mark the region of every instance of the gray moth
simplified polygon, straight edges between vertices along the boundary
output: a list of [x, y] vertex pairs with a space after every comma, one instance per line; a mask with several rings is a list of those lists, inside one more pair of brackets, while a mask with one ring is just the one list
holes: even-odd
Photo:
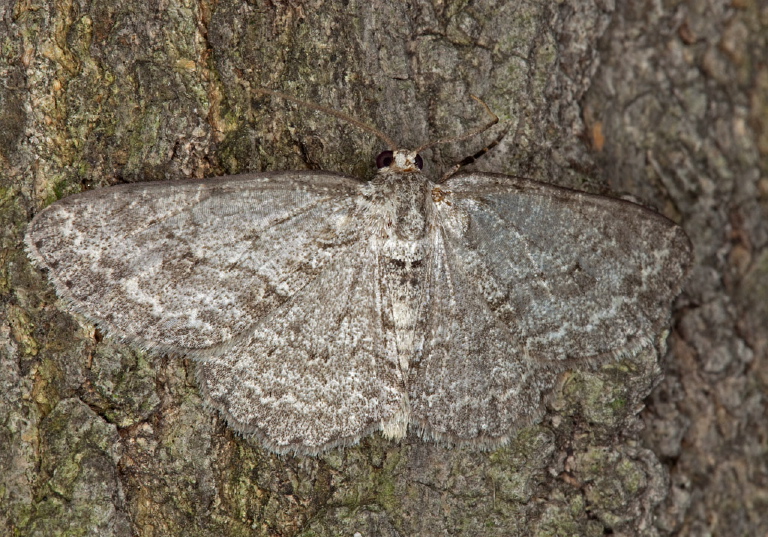
[[29, 225], [25, 241], [30, 258], [47, 273], [64, 303], [109, 334], [151, 351], [189, 356], [197, 361], [197, 379], [206, 402], [218, 410], [232, 428], [278, 453], [318, 454], [333, 447], [354, 444], [377, 429], [390, 439], [403, 439], [409, 428], [426, 439], [483, 447], [495, 447], [542, 414], [542, 400], [563, 370], [597, 365], [640, 352], [663, 331], [692, 259], [690, 243], [682, 229], [667, 219], [636, 204], [500, 174], [462, 173], [434, 183], [423, 172], [418, 152], [393, 148], [380, 156], [378, 174], [369, 182], [339, 174], [305, 171], [248, 174], [207, 179], [131, 184], [88, 191], [62, 199], [39, 213]]

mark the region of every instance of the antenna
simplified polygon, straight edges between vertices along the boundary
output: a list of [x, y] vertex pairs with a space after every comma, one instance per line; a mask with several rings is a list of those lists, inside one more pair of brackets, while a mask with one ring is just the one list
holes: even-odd
[[498, 123], [499, 119], [497, 115], [493, 113], [487, 104], [478, 97], [474, 95], [470, 95], [472, 98], [483, 106], [485, 110], [492, 118], [487, 124], [468, 133], [456, 137], [434, 140], [436, 141], [429, 142], [417, 148], [415, 152], [418, 153], [428, 148], [441, 144], [462, 141], [475, 136], [484, 132], [493, 126]]
[[[394, 151], [398, 150], [398, 144], [384, 133], [360, 121], [349, 115], [329, 107], [303, 100], [281, 92], [257, 86], [255, 90], [261, 93], [274, 96], [287, 101], [334, 116], [374, 135], [386, 143], [390, 150]], [[418, 154], [422, 151], [436, 145], [462, 141], [483, 133], [498, 123], [499, 118], [482, 99], [474, 95], [470, 95], [474, 100], [484, 107], [485, 111], [492, 119], [484, 125], [460, 136], [435, 140], [427, 143], [417, 148], [413, 153]], [[442, 182], [455, 173], [462, 167], [473, 162], [500, 142], [510, 129], [511, 123], [504, 128], [498, 137], [485, 147], [474, 154], [465, 158], [451, 168], [439, 181]]]
[[344, 113], [328, 107], [305, 101], [283, 93], [261, 87], [255, 87], [256, 91], [266, 94], [272, 95], [277, 97], [318, 111], [323, 112], [348, 122], [367, 132], [371, 133], [386, 143], [390, 150], [394, 151], [398, 149], [398, 145], [392, 139], [382, 132]]

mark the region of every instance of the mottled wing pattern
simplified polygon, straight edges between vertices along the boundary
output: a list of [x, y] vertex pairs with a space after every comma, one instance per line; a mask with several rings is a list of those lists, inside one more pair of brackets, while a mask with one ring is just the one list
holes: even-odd
[[224, 349], [213, 352], [208, 360], [198, 363], [198, 380], [208, 402], [221, 411], [233, 429], [255, 436], [272, 451], [315, 454], [335, 446], [355, 443], [363, 436], [381, 427], [382, 422], [393, 417], [404, 404], [405, 390], [391, 336], [387, 337], [383, 326], [377, 279], [378, 267], [377, 252], [363, 239], [327, 266], [320, 275], [299, 294], [278, 308], [246, 334], [236, 339]]
[[[340, 175], [309, 172], [287, 172], [198, 180], [127, 185], [70, 196], [40, 213], [30, 225], [25, 243], [36, 264], [47, 269], [59, 295], [72, 307], [110, 332], [150, 349], [176, 351], [198, 359], [198, 380], [208, 402], [219, 410], [235, 430], [254, 435], [273, 451], [315, 454], [334, 446], [351, 444], [378, 428], [393, 439], [402, 437], [410, 406], [410, 423], [428, 437], [491, 446], [541, 415], [541, 398], [562, 369], [580, 363], [596, 363], [635, 352], [650, 343], [668, 320], [668, 310], [691, 263], [691, 246], [682, 230], [666, 219], [637, 205], [501, 175], [464, 173], [431, 190], [433, 204], [414, 198], [412, 205], [402, 205], [415, 184], [429, 187], [424, 176], [382, 177], [368, 185]], [[417, 237], [409, 241], [395, 235], [403, 230]]]
[[360, 182], [340, 175], [311, 172], [288, 172], [279, 174], [254, 174], [215, 179], [133, 184], [86, 192], [65, 198], [39, 214], [30, 225], [26, 238], [28, 251], [39, 266], [50, 269], [49, 274], [58, 292], [72, 307], [110, 332], [149, 348], [189, 352], [220, 344], [253, 326], [317, 276], [333, 257], [342, 253], [358, 240], [359, 228], [353, 225]]
[[681, 229], [665, 218], [633, 204], [507, 176], [491, 174], [464, 174], [450, 179], [435, 192], [434, 254], [430, 313], [422, 361], [409, 386], [414, 423], [431, 436], [491, 444], [539, 416], [541, 393], [551, 387], [556, 373], [579, 362], [594, 363], [632, 353], [649, 344], [668, 320], [670, 303], [677, 294], [691, 261], [691, 245]]

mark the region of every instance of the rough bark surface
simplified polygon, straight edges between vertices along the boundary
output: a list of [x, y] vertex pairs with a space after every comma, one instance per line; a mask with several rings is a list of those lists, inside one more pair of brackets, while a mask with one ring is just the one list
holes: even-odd
[[[613, 3], [609, 0], [546, 2], [379, 0], [375, 2], [159, 1], [20, 0], [0, 3], [0, 480], [0, 533], [11, 535], [189, 536], [252, 535], [350, 536], [471, 535], [768, 535], [768, 388], [768, 6], [747, 0]], [[449, 449], [413, 438], [396, 445], [374, 435], [355, 448], [338, 449], [318, 458], [276, 456], [233, 434], [216, 414], [204, 409], [189, 361], [145, 354], [111, 341], [62, 309], [43, 273], [32, 268], [21, 247], [27, 222], [42, 207], [67, 194], [123, 182], [210, 176], [257, 170], [323, 169], [370, 177], [380, 142], [337, 120], [256, 93], [261, 85], [342, 110], [383, 130], [406, 146], [465, 131], [485, 120], [468, 95], [481, 95], [504, 120], [519, 124], [518, 130], [476, 165], [477, 169], [521, 175], [599, 193], [629, 196], [681, 223], [695, 244], [697, 263], [677, 305], [670, 339], [640, 355], [594, 372], [564, 375], [544, 421], [523, 431], [508, 447], [487, 453]], [[441, 147], [425, 156], [434, 176], [483, 144], [481, 140]]]

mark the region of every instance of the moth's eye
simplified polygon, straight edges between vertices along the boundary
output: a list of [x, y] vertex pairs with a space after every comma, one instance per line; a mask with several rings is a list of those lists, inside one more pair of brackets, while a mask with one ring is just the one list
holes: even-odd
[[376, 162], [377, 168], [381, 168], [390, 166], [393, 161], [393, 151], [389, 150], [380, 153], [376, 158]]
[[415, 163], [420, 170], [423, 169], [423, 164], [424, 166], [423, 160], [421, 156], [417, 154], [416, 158], [415, 159]]

